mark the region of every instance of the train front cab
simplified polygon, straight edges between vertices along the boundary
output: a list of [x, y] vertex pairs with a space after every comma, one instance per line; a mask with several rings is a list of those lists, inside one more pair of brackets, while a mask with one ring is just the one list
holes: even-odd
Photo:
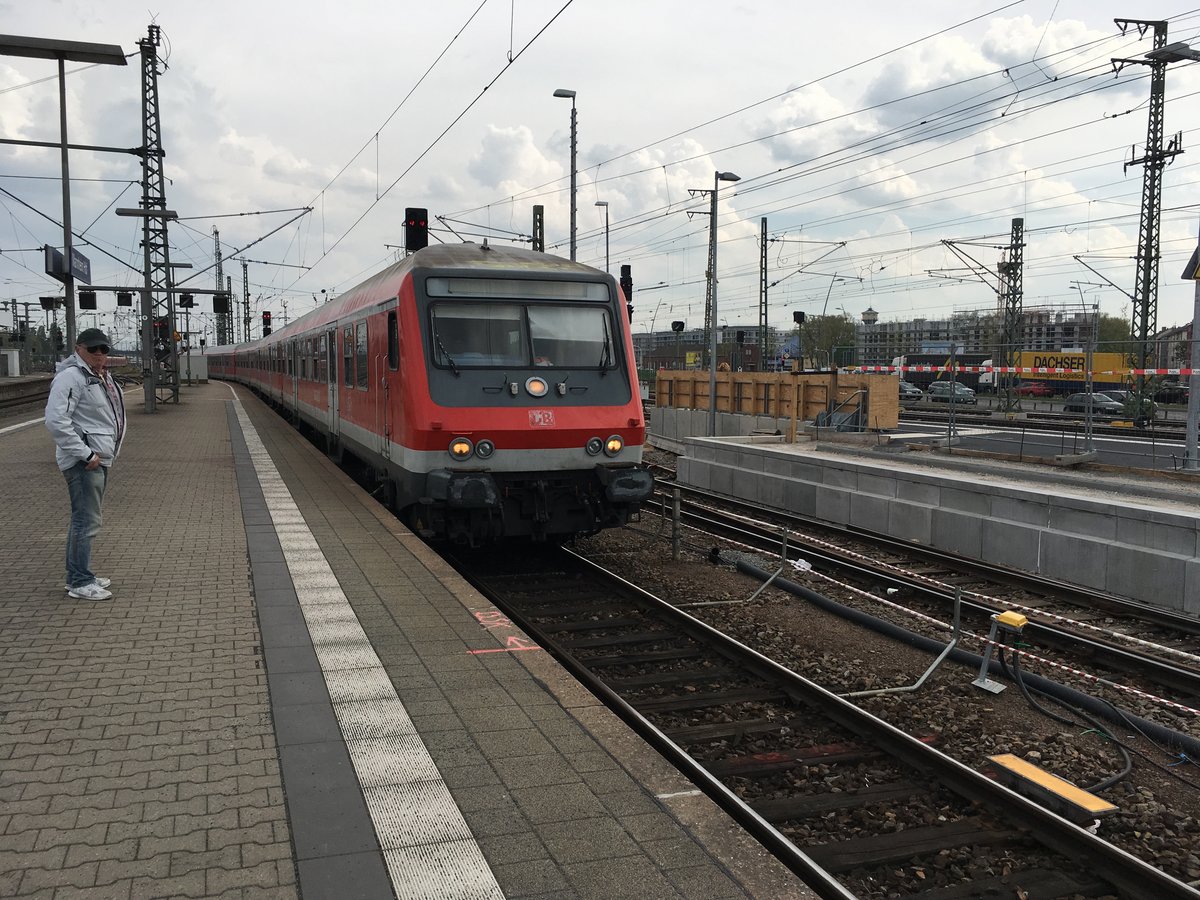
[[470, 544], [505, 537], [558, 539], [626, 523], [653, 490], [653, 477], [639, 465], [645, 431], [624, 304], [613, 280], [598, 271], [566, 262], [565, 269], [536, 276], [524, 271], [467, 278], [459, 271], [415, 271], [415, 308], [424, 346], [429, 416], [417, 415], [416, 443], [432, 454], [414, 523], [419, 530]]

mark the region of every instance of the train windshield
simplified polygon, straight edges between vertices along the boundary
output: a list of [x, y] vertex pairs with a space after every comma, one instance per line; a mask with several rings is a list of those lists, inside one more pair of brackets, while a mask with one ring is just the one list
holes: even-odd
[[432, 344], [435, 363], [452, 369], [505, 366], [534, 366], [608, 369], [616, 363], [613, 330], [607, 307], [595, 305], [540, 303], [523, 304], [440, 301], [432, 306]]

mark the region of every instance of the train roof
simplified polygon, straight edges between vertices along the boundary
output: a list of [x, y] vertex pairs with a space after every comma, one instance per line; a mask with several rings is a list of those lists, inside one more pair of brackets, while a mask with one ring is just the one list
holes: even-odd
[[505, 273], [518, 273], [534, 278], [571, 276], [610, 277], [602, 270], [547, 253], [505, 245], [469, 243], [431, 245], [407, 256], [345, 291], [339, 296], [274, 331], [270, 336], [238, 346], [245, 347], [265, 346], [301, 332], [327, 326], [362, 308], [378, 303], [382, 297], [395, 296], [399, 288], [399, 283], [408, 272], [415, 270], [461, 270], [464, 274]]
[[406, 259], [414, 269], [463, 269], [492, 272], [515, 270], [536, 275], [583, 275], [604, 277], [605, 273], [595, 268], [550, 254], [512, 246], [469, 243], [432, 245], [416, 252]]

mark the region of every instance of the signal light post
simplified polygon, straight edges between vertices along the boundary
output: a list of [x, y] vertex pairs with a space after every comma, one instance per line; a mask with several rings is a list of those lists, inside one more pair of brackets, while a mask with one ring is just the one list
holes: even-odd
[[262, 314], [262, 336], [265, 337], [272, 333], [272, 315], [270, 311], [264, 310]]
[[413, 253], [428, 246], [428, 211], [424, 208], [405, 208], [405, 247], [406, 253]]

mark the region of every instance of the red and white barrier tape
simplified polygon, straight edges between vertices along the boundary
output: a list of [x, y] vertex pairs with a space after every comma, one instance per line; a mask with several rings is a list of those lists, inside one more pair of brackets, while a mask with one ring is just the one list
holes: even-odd
[[[854, 374], [863, 373], [897, 373], [902, 372], [947, 373], [954, 372], [967, 373], [1058, 374], [1087, 375], [1086, 370], [1071, 368], [983, 366], [955, 366], [906, 365], [902, 366], [849, 366], [840, 368], [841, 372]], [[1200, 369], [1190, 368], [1147, 368], [1143, 369], [1111, 370], [1093, 370], [1091, 374], [1095, 376], [1111, 375], [1128, 376], [1156, 376], [1160, 375], [1187, 376], [1200, 373]]]

